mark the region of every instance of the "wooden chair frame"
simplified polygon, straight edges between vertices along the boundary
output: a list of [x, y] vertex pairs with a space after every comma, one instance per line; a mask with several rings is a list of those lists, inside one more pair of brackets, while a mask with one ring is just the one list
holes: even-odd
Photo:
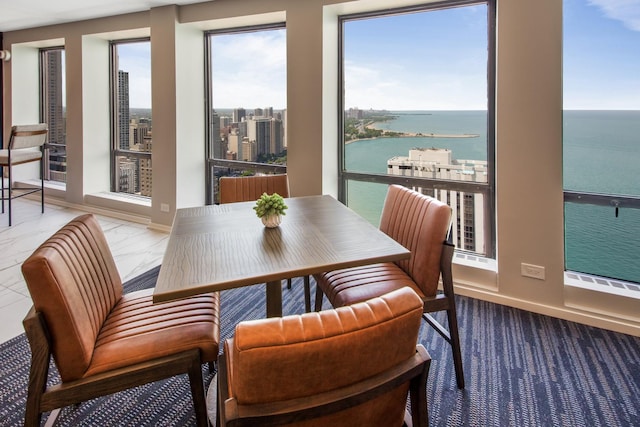
[[[48, 134], [48, 129], [39, 130], [17, 131], [12, 128], [9, 144], [7, 149], [7, 162], [0, 163], [1, 196], [2, 202], [1, 212], [5, 212], [4, 201], [8, 200], [8, 210], [9, 218], [8, 225], [12, 226], [12, 200], [21, 197], [40, 191], [41, 195], [41, 213], [44, 213], [44, 192], [45, 158], [47, 145], [44, 143], [40, 146], [41, 156], [39, 159], [31, 159], [20, 162], [12, 162], [11, 157], [11, 152], [22, 149], [13, 149], [13, 139], [16, 137], [26, 137], [44, 135]], [[36, 161], [40, 161], [40, 179], [41, 183], [40, 188], [26, 187], [17, 187], [13, 186], [13, 167], [22, 164], [29, 163]], [[4, 168], [8, 168], [8, 183], [5, 188], [4, 175]], [[20, 191], [18, 194], [13, 194], [14, 189]], [[4, 195], [6, 190], [9, 195]]]
[[[443, 287], [443, 292], [423, 300], [423, 317], [428, 324], [451, 345], [456, 375], [457, 388], [464, 389], [465, 385], [456, 311], [455, 302], [455, 296], [453, 284], [452, 265], [452, 260], [455, 247], [450, 241], [450, 232], [448, 240], [443, 243], [440, 264], [440, 270]], [[436, 320], [430, 313], [447, 310], [448, 330]], [[315, 301], [315, 311], [319, 311], [322, 309], [323, 293], [319, 286], [316, 286]]]
[[[465, 385], [461, 351], [458, 328], [452, 272], [452, 259], [455, 247], [450, 241], [445, 241], [443, 244], [440, 264], [441, 276], [443, 287], [443, 292], [436, 295], [435, 297], [424, 299], [423, 313], [423, 317], [430, 326], [450, 344], [454, 361], [454, 365], [457, 385], [459, 389], [464, 389]], [[448, 330], [432, 317], [431, 312], [447, 311]]]
[[51, 352], [51, 340], [43, 315], [32, 307], [23, 322], [31, 350], [32, 356], [28, 387], [28, 394], [25, 415], [25, 427], [40, 426], [41, 413], [53, 411], [46, 424], [52, 424], [59, 413], [59, 408], [117, 392], [184, 373], [189, 375], [191, 389], [198, 426], [208, 426], [200, 353], [200, 349], [193, 349], [169, 356], [156, 359], [73, 381], [62, 383], [47, 387], [47, 382]]
[[218, 382], [218, 411], [219, 427], [244, 427], [260, 425], [261, 427], [278, 426], [316, 418], [354, 407], [392, 390], [408, 381], [410, 382], [409, 393], [412, 410], [410, 414], [406, 411], [404, 425], [409, 426], [424, 427], [428, 426], [428, 417], [426, 391], [426, 385], [431, 359], [425, 348], [418, 343], [414, 356], [375, 376], [345, 387], [311, 396], [279, 402], [251, 405], [242, 405], [228, 395], [228, 369], [224, 355], [219, 361]]

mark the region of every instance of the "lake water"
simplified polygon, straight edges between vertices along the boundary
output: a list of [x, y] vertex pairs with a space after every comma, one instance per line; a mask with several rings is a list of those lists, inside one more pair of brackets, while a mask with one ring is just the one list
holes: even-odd
[[[640, 196], [640, 111], [565, 111], [563, 115], [564, 188], [570, 190]], [[640, 210], [622, 209], [616, 219], [613, 208], [584, 205], [565, 204], [566, 269], [632, 281], [640, 283]], [[454, 158], [486, 160], [486, 111], [400, 111], [396, 119], [376, 124], [379, 129], [416, 133], [451, 134], [479, 134], [478, 138], [381, 138], [347, 143], [345, 156], [347, 170], [356, 172], [387, 173], [386, 161], [393, 156], [407, 156], [411, 148], [418, 147], [450, 148]], [[348, 205], [377, 225], [387, 185], [357, 182], [350, 182]]]

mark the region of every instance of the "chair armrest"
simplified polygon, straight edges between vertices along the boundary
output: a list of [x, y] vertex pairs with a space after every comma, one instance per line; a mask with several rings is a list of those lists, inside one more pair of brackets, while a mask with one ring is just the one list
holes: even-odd
[[425, 348], [419, 344], [413, 357], [398, 364], [386, 371], [357, 383], [341, 388], [318, 394], [284, 401], [250, 405], [239, 404], [235, 398], [228, 396], [229, 385], [226, 358], [222, 357], [219, 362], [218, 383], [221, 425], [231, 427], [259, 425], [264, 426], [273, 426], [320, 417], [359, 405], [392, 390], [400, 385], [411, 381], [418, 383], [416, 387], [424, 389], [431, 359]]

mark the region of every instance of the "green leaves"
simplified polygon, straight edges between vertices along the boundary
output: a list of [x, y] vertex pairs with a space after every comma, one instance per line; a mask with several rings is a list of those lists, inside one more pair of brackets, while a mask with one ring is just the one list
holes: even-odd
[[276, 193], [269, 195], [267, 193], [263, 193], [261, 197], [256, 201], [256, 205], [252, 208], [255, 210], [257, 216], [261, 218], [266, 216], [279, 214], [280, 215], [285, 215], [284, 211], [288, 208], [284, 201], [283, 197]]

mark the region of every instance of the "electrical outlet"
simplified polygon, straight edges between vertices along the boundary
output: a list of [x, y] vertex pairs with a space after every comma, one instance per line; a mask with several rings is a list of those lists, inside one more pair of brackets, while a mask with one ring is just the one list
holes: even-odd
[[545, 267], [541, 266], [524, 263], [521, 263], [521, 275], [523, 276], [532, 278], [540, 280], [545, 280]]
[[163, 212], [169, 212], [170, 208], [170, 205], [166, 203], [161, 203], [160, 206], [160, 211]]

